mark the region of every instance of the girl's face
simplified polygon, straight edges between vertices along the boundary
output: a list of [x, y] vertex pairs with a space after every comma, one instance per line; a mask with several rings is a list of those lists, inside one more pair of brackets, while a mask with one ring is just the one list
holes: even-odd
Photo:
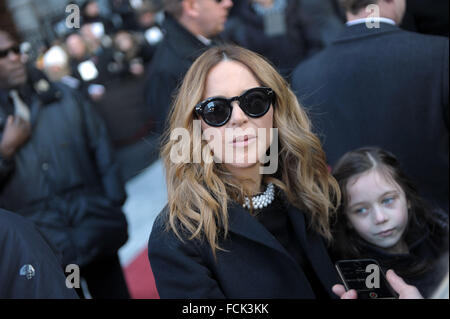
[[[269, 147], [271, 142], [270, 130], [273, 126], [273, 106], [271, 106], [268, 112], [261, 117], [257, 118], [253, 118], [245, 114], [238, 104], [238, 101], [232, 102], [232, 111], [230, 120], [222, 126], [218, 127], [211, 127], [202, 120], [202, 129], [204, 136], [213, 152], [215, 157], [231, 169], [236, 168], [249, 168], [259, 164], [259, 160]], [[207, 77], [203, 99], [214, 97], [222, 97], [229, 98], [241, 95], [244, 91], [261, 86], [250, 70], [244, 65], [235, 61], [222, 61], [211, 69]]]
[[346, 186], [348, 195], [348, 205], [345, 211], [350, 225], [363, 239], [372, 244], [393, 253], [405, 253], [405, 244], [403, 240], [403, 236], [408, 222], [408, 203], [404, 192], [398, 184], [388, 179], [376, 169], [371, 170], [350, 178]]

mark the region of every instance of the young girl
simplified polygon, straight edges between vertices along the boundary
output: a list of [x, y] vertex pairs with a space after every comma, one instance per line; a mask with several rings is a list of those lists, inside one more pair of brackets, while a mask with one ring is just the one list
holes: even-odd
[[373, 258], [379, 262], [384, 271], [391, 268], [408, 283], [417, 287], [424, 297], [430, 297], [448, 270], [448, 259], [445, 254], [448, 250], [448, 218], [445, 213], [428, 208], [419, 196], [413, 184], [402, 172], [396, 158], [390, 153], [375, 147], [365, 147], [345, 154], [334, 167], [333, 174], [340, 186], [342, 194], [342, 204], [333, 224], [333, 254], [335, 259], [348, 259]]

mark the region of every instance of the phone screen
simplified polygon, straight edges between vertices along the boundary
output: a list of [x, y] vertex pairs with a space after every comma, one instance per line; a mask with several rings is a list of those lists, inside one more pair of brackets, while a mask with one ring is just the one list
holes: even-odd
[[357, 291], [358, 299], [391, 299], [398, 298], [398, 296], [387, 281], [383, 272], [377, 261], [373, 259], [360, 259], [356, 260], [341, 260], [336, 262], [336, 266], [338, 273], [342, 280], [347, 291], [348, 290], [353, 289]]

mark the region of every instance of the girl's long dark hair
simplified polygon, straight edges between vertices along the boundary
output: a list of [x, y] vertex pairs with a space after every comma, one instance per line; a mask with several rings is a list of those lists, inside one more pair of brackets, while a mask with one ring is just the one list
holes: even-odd
[[[408, 224], [403, 237], [408, 245], [416, 238], [425, 234], [429, 234], [432, 243], [438, 252], [448, 250], [448, 244], [443, 239], [448, 233], [446, 222], [442, 223], [434, 216], [433, 211], [419, 195], [414, 183], [404, 174], [396, 157], [389, 152], [376, 147], [365, 147], [347, 153], [340, 159], [333, 169], [333, 174], [340, 186], [342, 197], [342, 203], [331, 224], [333, 236], [332, 254], [334, 259], [346, 259], [371, 258], [370, 253], [366, 248], [371, 246], [359, 236], [354, 229], [350, 227], [345, 212], [348, 202], [347, 183], [351, 178], [375, 168], [389, 179], [395, 181], [403, 190], [410, 207], [408, 211]], [[425, 261], [418, 258], [415, 262], [404, 265], [396, 263], [396, 260], [378, 260], [383, 268], [394, 268], [397, 273], [406, 278], [418, 275], [426, 271], [433, 261], [429, 260]]]

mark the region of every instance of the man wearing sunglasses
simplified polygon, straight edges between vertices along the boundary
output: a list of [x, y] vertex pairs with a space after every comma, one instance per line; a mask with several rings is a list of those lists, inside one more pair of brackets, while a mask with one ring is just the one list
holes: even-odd
[[[25, 67], [20, 59], [20, 50], [19, 45], [11, 40], [8, 35], [0, 30], [0, 99], [3, 94], [3, 100], [8, 97], [7, 91], [17, 92], [17, 90], [27, 79]], [[0, 125], [4, 127], [2, 137], [0, 144], [0, 179], [4, 178], [3, 174], [8, 171], [11, 164], [10, 159], [18, 148], [19, 148], [26, 142], [30, 135], [29, 110], [22, 108], [23, 111], [22, 116], [16, 116], [14, 120], [12, 116], [6, 119], [0, 115]], [[0, 104], [3, 108], [2, 101]]]
[[163, 27], [166, 33], [165, 37], [156, 52], [149, 67], [149, 75], [145, 89], [146, 100], [155, 120], [156, 131], [159, 135], [164, 128], [164, 124], [172, 99], [173, 93], [192, 63], [204, 50], [218, 42], [217, 35], [223, 31], [230, 10], [233, 5], [232, 0], [166, 0], [164, 4], [165, 18]]
[[[126, 196], [119, 174], [119, 168], [112, 155], [112, 147], [103, 122], [90, 106], [75, 92], [63, 85], [51, 83], [44, 79], [33, 81], [33, 73], [27, 73], [15, 40], [8, 34], [0, 30], [0, 207], [18, 213], [34, 223], [42, 233], [61, 255], [62, 265], [75, 264], [79, 266], [81, 278], [85, 279], [92, 298], [129, 298], [128, 292], [116, 251], [127, 241], [127, 222], [121, 208]], [[56, 93], [52, 100], [43, 98], [49, 94], [41, 94], [52, 90]]]

